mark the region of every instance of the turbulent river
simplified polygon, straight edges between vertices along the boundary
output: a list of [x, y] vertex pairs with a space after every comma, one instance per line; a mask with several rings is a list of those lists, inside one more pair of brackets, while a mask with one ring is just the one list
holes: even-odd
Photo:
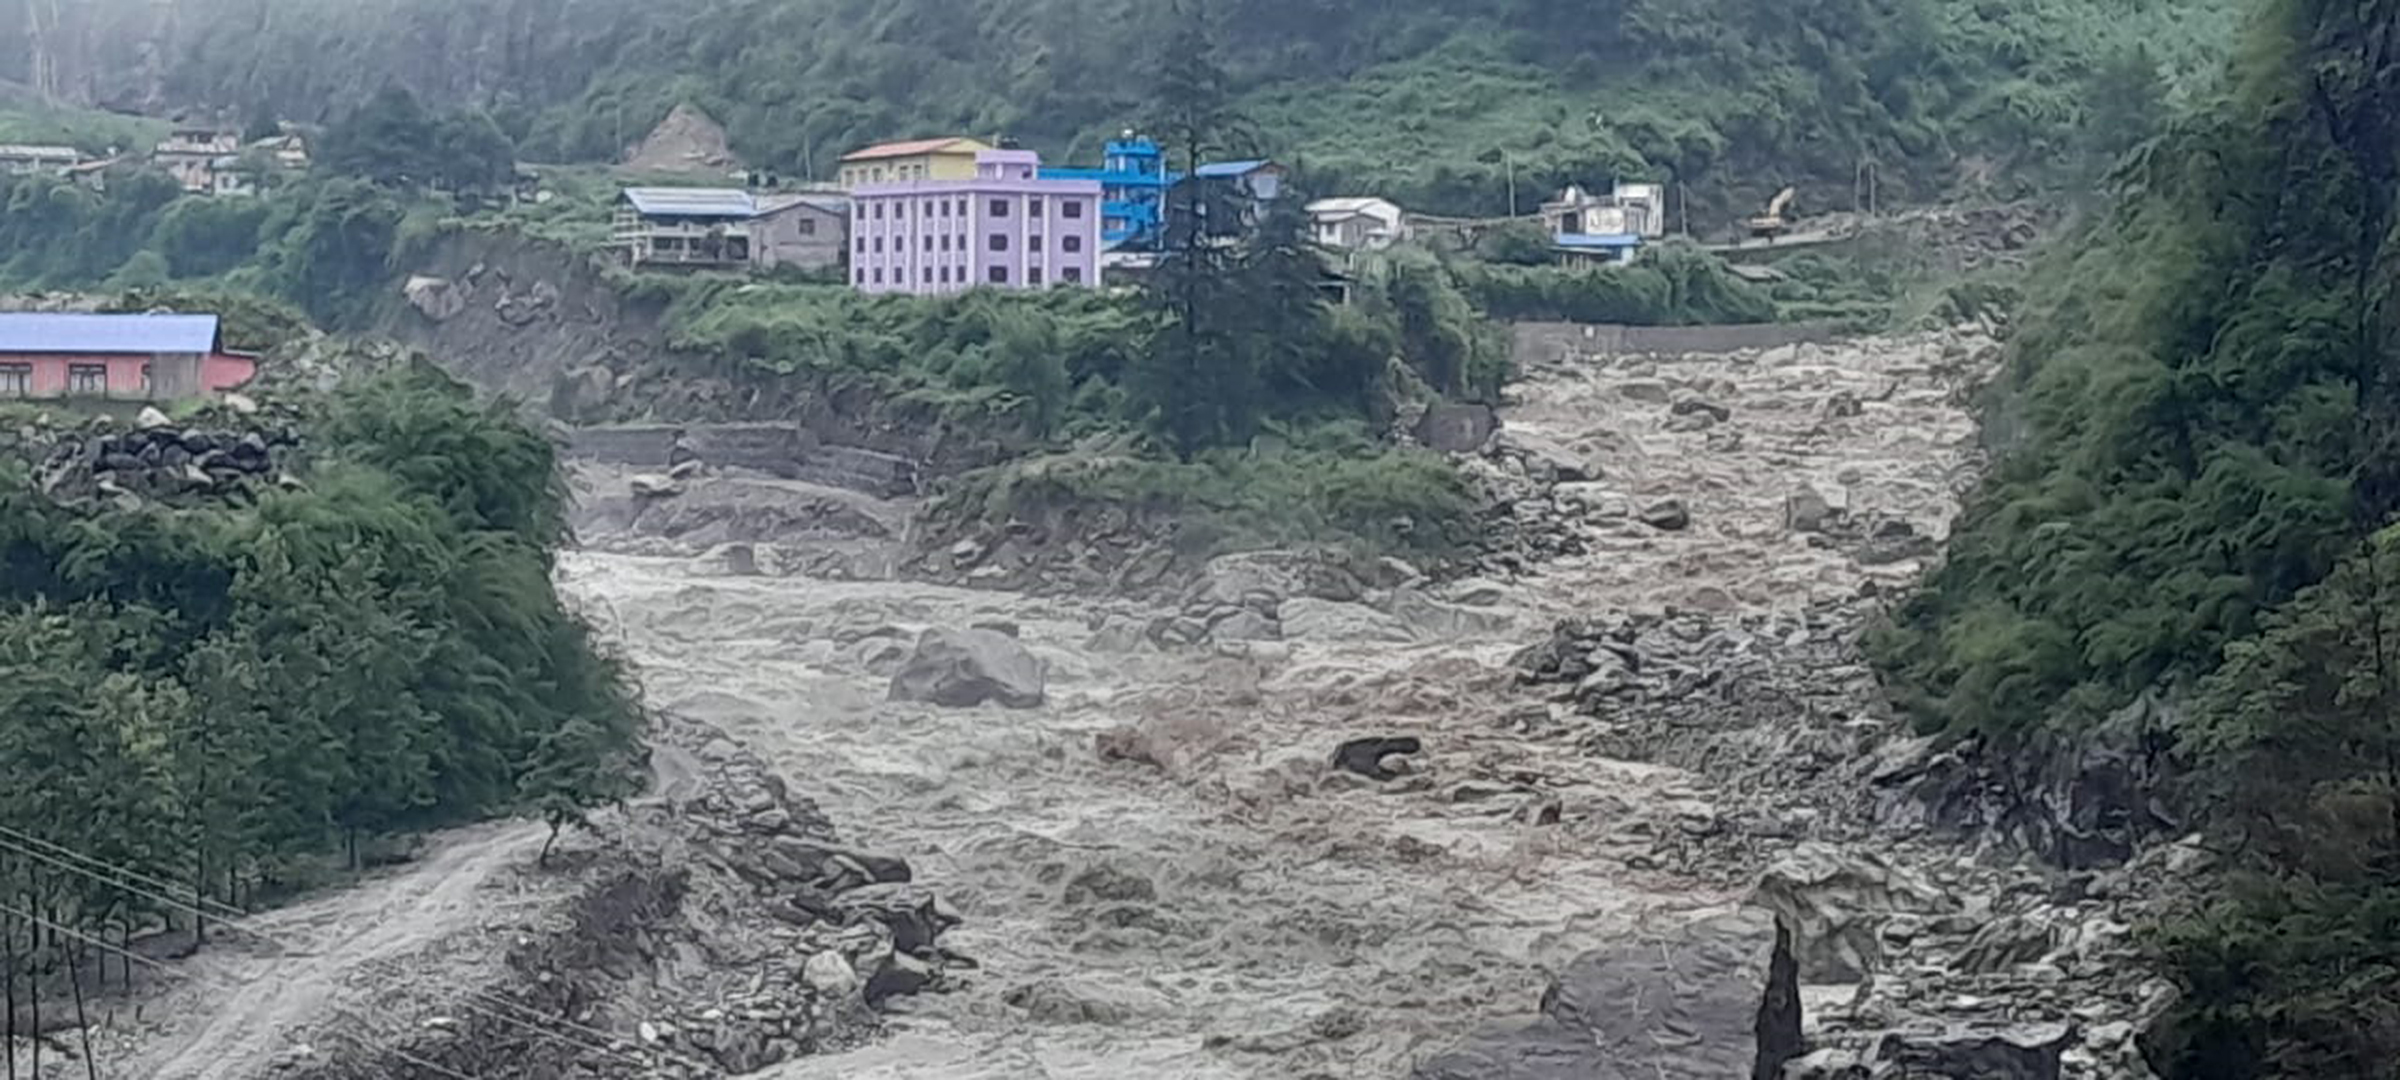
[[[1915, 337], [1684, 360], [1597, 360], [1535, 367], [1512, 392], [1506, 424], [1587, 456], [1602, 476], [1553, 493], [1588, 548], [1513, 582], [1471, 581], [1431, 590], [1426, 602], [1284, 598], [1281, 641], [1166, 649], [1107, 640], [1094, 627], [1132, 614], [1121, 601], [1050, 598], [914, 584], [731, 575], [709, 560], [580, 552], [564, 560], [565, 587], [598, 616], [639, 675], [649, 704], [714, 722], [767, 756], [858, 845], [904, 856], [966, 916], [945, 941], [980, 964], [955, 992], [899, 1002], [888, 1040], [864, 1050], [791, 1062], [767, 1075], [785, 1078], [1395, 1078], [1481, 1021], [1528, 1013], [1550, 971], [1576, 952], [1640, 924], [1738, 902], [1738, 891], [1641, 861], [1659, 822], [1712, 813], [1718, 794], [1696, 775], [1589, 754], [1566, 704], [1513, 682], [1507, 659], [1564, 616], [1687, 609], [1794, 616], [1912, 566], [1867, 567], [1790, 529], [1788, 497], [1802, 487], [1939, 537], [1974, 430], [1954, 391], [1956, 343]], [[1005, 619], [1048, 668], [1048, 703], [1032, 710], [888, 703], [890, 628], [959, 627]], [[1326, 767], [1339, 741], [1379, 734], [1422, 738], [1408, 775], [1380, 784]], [[1643, 521], [1645, 507], [1671, 497], [1688, 506], [1689, 527], [1669, 531]]]

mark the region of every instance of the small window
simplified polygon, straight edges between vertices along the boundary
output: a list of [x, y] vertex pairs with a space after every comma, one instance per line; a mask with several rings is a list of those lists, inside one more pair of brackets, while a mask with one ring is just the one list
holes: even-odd
[[935, 213], [933, 200], [927, 200], [923, 202], [922, 213], [924, 217], [932, 217]]
[[1006, 267], [995, 266], [988, 269], [987, 276], [988, 282], [999, 284], [1006, 284], [1008, 280]]
[[867, 239], [863, 234], [855, 237], [855, 250], [859, 253], [864, 254], [867, 250]]
[[1076, 253], [1082, 251], [1082, 236], [1070, 234], [1062, 238], [1062, 250], [1069, 253]]
[[1002, 233], [989, 234], [988, 241], [989, 250], [995, 252], [1003, 252], [1009, 249], [1008, 236]]
[[884, 237], [880, 236], [873, 237], [873, 251], [880, 254], [884, 249]]
[[989, 213], [992, 218], [1008, 217], [1008, 201], [1004, 199], [994, 199], [989, 201]]
[[884, 277], [882, 268], [878, 267], [873, 270], [873, 280], [875, 284], [882, 284]]
[[938, 281], [943, 284], [949, 283], [951, 278], [951, 268], [945, 265], [939, 268], [938, 277]]
[[931, 267], [926, 267], [921, 269], [921, 280], [925, 283], [931, 283], [933, 279], [933, 271]]
[[1083, 280], [1081, 268], [1077, 267], [1068, 267], [1063, 269], [1062, 274], [1063, 280], [1070, 283], [1079, 283]]
[[811, 217], [803, 217], [798, 220], [797, 232], [803, 236], [814, 236], [817, 231], [817, 221]]
[[934, 250], [934, 237], [930, 235], [923, 236], [923, 250], [928, 251]]
[[1067, 218], [1074, 219], [1083, 217], [1084, 203], [1080, 200], [1069, 200], [1062, 203], [1062, 215]]
[[1044, 270], [1039, 267], [1030, 267], [1027, 273], [1027, 284], [1032, 285], [1042, 285], [1044, 278]]
[[854, 270], [854, 284], [865, 285], [867, 276], [865, 268], [858, 268]]
[[22, 398], [30, 395], [32, 367], [28, 364], [0, 364], [0, 397]]
[[938, 246], [941, 251], [949, 251], [951, 248], [951, 236], [946, 233], [939, 236], [939, 241]]
[[1043, 251], [1043, 239], [1039, 234], [1027, 236], [1027, 251], [1038, 252]]
[[967, 201], [963, 198], [954, 200], [957, 216], [962, 217], [967, 217]]
[[1039, 218], [1043, 216], [1045, 200], [1037, 197], [1028, 200], [1028, 217]]
[[939, 216], [946, 218], [951, 215], [951, 205], [950, 201], [945, 199], [937, 202]]
[[69, 393], [77, 395], [101, 395], [107, 392], [107, 369], [105, 365], [82, 364], [70, 364], [69, 369]]
[[875, 218], [879, 220], [883, 219], [885, 215], [885, 208], [883, 203], [875, 203], [873, 209]]

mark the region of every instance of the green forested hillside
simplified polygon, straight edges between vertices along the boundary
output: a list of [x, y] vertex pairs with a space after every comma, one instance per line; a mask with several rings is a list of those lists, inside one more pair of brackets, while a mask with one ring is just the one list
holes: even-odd
[[2400, 1055], [2400, 804], [2400, 574], [2391, 528], [2400, 508], [2400, 326], [2391, 303], [2400, 280], [2400, 4], [2352, 0], [2277, 0], [2263, 4], [2224, 95], [2178, 124], [2120, 170], [2122, 210], [2059, 253], [2023, 319], [2005, 414], [2020, 421], [2019, 441], [1957, 529], [1947, 561], [1880, 642], [1886, 668], [1928, 726], [2012, 740], [2037, 730], [2077, 732], [2148, 687], [2164, 688], [2185, 714], [2171, 735], [2189, 785], [2178, 794], [2235, 857], [2223, 891], [2160, 936], [2189, 996], [2162, 1049], [2173, 1077], [2386, 1076]]
[[[2222, 48], [2236, 0], [1316, 0], [1208, 0], [1236, 90], [1265, 150], [1305, 159], [1341, 188], [1384, 192], [1431, 209], [1476, 213], [1506, 208], [1511, 169], [1528, 201], [1566, 180], [1603, 181], [1619, 171], [1685, 179], [1697, 206], [1720, 209], [1790, 181], [1806, 184], [1804, 208], [1847, 207], [1859, 162], [1878, 161], [1886, 196], [1933, 193], [1964, 173], [2028, 176], [2111, 134], [2111, 73], [2133, 65], [2180, 83]], [[533, 160], [605, 160], [685, 99], [718, 116], [752, 164], [827, 174], [831, 157], [866, 141], [933, 133], [1012, 134], [1052, 153], [1088, 158], [1118, 129], [1146, 124], [1171, 5], [1165, 0], [420, 0], [369, 4], [316, 0], [182, 0], [167, 18], [149, 0], [91, 0], [69, 15], [87, 29], [61, 63], [79, 75], [68, 87], [94, 100], [159, 110], [199, 105], [244, 118], [269, 107], [290, 119], [323, 120], [394, 81], [437, 103], [488, 106]], [[15, 24], [0, 32], [0, 77], [21, 76], [31, 51]]]
[[[476, 404], [466, 389], [422, 364], [363, 380], [323, 403], [276, 466], [293, 477], [220, 483], [178, 500], [135, 501], [100, 488], [101, 498], [59, 501], [39, 491], [14, 445], [0, 462], [0, 788], [0, 834], [37, 839], [190, 888], [192, 901], [240, 902], [259, 890], [305, 882], [313, 865], [366, 839], [521, 811], [567, 822], [583, 807], [623, 797], [640, 777], [636, 709], [613, 664], [595, 653], [583, 624], [564, 609], [550, 579], [552, 547], [563, 533], [563, 501], [548, 442], [501, 406]], [[73, 927], [136, 929], [172, 913], [126, 891], [12, 858], [0, 872], [0, 888]], [[110, 442], [105, 454], [133, 457], [132, 443]]]

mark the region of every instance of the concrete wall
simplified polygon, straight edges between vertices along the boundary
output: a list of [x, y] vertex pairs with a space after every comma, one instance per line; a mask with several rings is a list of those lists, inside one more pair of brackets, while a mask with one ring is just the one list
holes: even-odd
[[1688, 354], [1716, 354], [1802, 343], [1822, 343], [1842, 336], [1834, 323], [1819, 322], [1742, 324], [1669, 327], [1641, 327], [1620, 325], [1522, 322], [1514, 325], [1514, 354], [1520, 363], [1550, 361], [1577, 355]]
[[567, 457], [661, 470], [689, 457], [709, 465], [750, 469], [780, 477], [889, 497], [916, 494], [918, 469], [908, 458], [861, 448], [820, 443], [804, 426], [786, 423], [732, 423], [679, 425], [645, 424], [584, 427], [571, 430], [565, 451]]

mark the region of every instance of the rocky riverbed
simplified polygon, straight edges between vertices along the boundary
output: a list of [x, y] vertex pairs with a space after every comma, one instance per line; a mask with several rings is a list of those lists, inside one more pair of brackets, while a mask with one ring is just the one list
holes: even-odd
[[[953, 991], [903, 1002], [886, 1041], [781, 1065], [781, 1077], [1564, 1077], [1542, 1041], [1628, 1035], [1561, 1001], [1605, 999], [1661, 977], [1656, 966], [1607, 961], [1631, 941], [1698, 958], [1756, 998], [1787, 984], [1801, 1034], [1765, 1055], [1797, 1076], [2140, 1076], [2127, 1048], [2157, 993], [2128, 961], [2129, 875], [2060, 875], [1945, 840], [1913, 785], [1941, 762], [1893, 726], [1855, 649], [1860, 628], [1933, 557], [1978, 463], [1968, 396], [1996, 365], [1997, 345], [1972, 331], [1703, 357], [1574, 358], [1526, 372], [1492, 435], [1461, 452], [1511, 537], [1463, 579], [1287, 552], [1221, 557], [1166, 598], [968, 588], [896, 579], [905, 509], [804, 493], [852, 522], [773, 544], [694, 529], [692, 543], [595, 519], [594, 550], [565, 561], [566, 587], [602, 613], [657, 704], [703, 719], [753, 747], [869, 848], [906, 852], [959, 911]], [[1655, 1018], [1664, 1031], [1714, 1015], [1703, 1049], [1623, 1050], [1608, 1064], [1636, 1075], [1707, 1076], [1728, 1040], [1751, 1062], [1767, 1008], [1726, 1033], [1727, 998], [1704, 996]], [[641, 498], [622, 477], [585, 477], [598, 506]], [[724, 495], [758, 515], [756, 484]]]

